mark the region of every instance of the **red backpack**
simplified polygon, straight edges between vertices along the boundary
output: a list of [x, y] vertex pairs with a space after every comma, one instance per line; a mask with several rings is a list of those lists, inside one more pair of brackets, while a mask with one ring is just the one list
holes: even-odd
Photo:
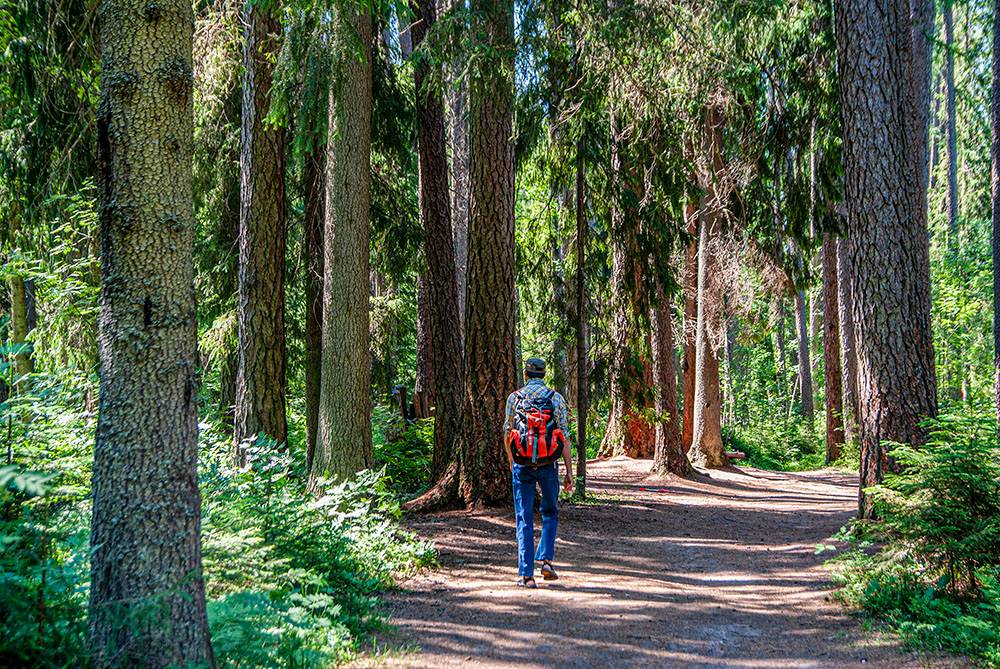
[[565, 443], [565, 437], [557, 422], [553, 400], [556, 391], [550, 390], [544, 394], [536, 397], [529, 397], [520, 392], [515, 393], [516, 403], [514, 409], [512, 424], [509, 436], [513, 458], [516, 464], [540, 466], [553, 462], [561, 456]]

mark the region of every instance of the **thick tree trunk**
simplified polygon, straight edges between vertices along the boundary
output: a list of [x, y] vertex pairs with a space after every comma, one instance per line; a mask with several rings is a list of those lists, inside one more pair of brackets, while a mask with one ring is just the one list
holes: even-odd
[[927, 226], [919, 196], [919, 158], [911, 148], [916, 114], [911, 78], [912, 50], [909, 17], [900, 3], [889, 0], [836, 0], [836, 11], [846, 193], [853, 279], [854, 310], [858, 356], [861, 462], [860, 516], [871, 517], [875, 511], [863, 489], [881, 481], [889, 464], [884, 444], [886, 440], [919, 444], [925, 438], [919, 422], [936, 414], [936, 379], [930, 317], [930, 280]]
[[[445, 116], [441, 97], [426, 86], [427, 78], [432, 74], [430, 62], [422, 58], [415, 66], [416, 107], [418, 120], [418, 145], [421, 217], [425, 235], [424, 244], [427, 267], [425, 282], [429, 309], [430, 343], [432, 366], [432, 382], [435, 424], [432, 470], [435, 479], [444, 474], [448, 464], [460, 448], [463, 420], [464, 380], [457, 280], [445, 137]], [[417, 20], [411, 28], [414, 47], [418, 47], [436, 20], [435, 0], [419, 0], [415, 9]]]
[[993, 296], [994, 314], [993, 318], [994, 352], [994, 386], [998, 428], [1000, 426], [1000, 9], [998, 1], [994, 0], [993, 5], [992, 79], [991, 88], [991, 127], [992, 131], [991, 152], [991, 189], [992, 223], [993, 285]]
[[504, 409], [507, 395], [515, 389], [514, 361], [514, 155], [512, 137], [513, 105], [513, 4], [491, 0], [472, 0], [473, 34], [481, 36], [496, 56], [478, 60], [470, 87], [470, 203], [465, 361], [466, 385], [463, 444], [458, 492], [467, 506], [505, 504], [511, 501], [510, 471], [503, 449]]
[[310, 475], [310, 487], [318, 491], [320, 478], [345, 479], [372, 465], [371, 404], [369, 217], [370, 209], [370, 159], [372, 92], [371, 54], [372, 22], [370, 13], [360, 13], [354, 8], [339, 8], [334, 11], [334, 24], [340, 33], [353, 36], [361, 50], [360, 57], [353, 48], [342, 49], [337, 55], [341, 76], [332, 79], [329, 101], [329, 134], [327, 160], [323, 314], [320, 407], [317, 447]]
[[284, 308], [285, 304], [285, 156], [286, 134], [284, 129], [269, 126], [264, 120], [270, 109], [273, 68], [281, 34], [278, 10], [255, 5], [246, 9], [244, 15], [243, 82], [243, 109], [240, 164], [241, 184], [238, 281], [238, 353], [235, 428], [236, 458], [239, 463], [245, 460], [241, 443], [262, 433], [283, 444], [287, 436]]
[[842, 237], [837, 239], [837, 276], [838, 298], [838, 318], [840, 329], [839, 342], [843, 381], [843, 409], [845, 441], [853, 441], [858, 438], [858, 417], [857, 350], [853, 311], [852, 273], [849, 252], [849, 240]]
[[322, 327], [324, 256], [325, 189], [325, 149], [317, 143], [305, 158], [303, 178], [304, 184], [304, 230], [303, 239], [306, 273], [305, 290], [306, 298], [305, 337], [305, 395], [306, 403], [307, 471], [311, 469], [316, 447], [318, 432], [322, 356]]
[[807, 317], [804, 291], [800, 290], [795, 293], [798, 355], [798, 371], [799, 389], [801, 400], [801, 415], [812, 425], [814, 418], [814, 406], [813, 389], [809, 345], [809, 336], [807, 328]]
[[843, 416], [842, 386], [839, 312], [838, 307], [837, 239], [829, 233], [823, 235], [823, 283], [824, 305], [824, 334], [823, 338], [825, 381], [826, 421], [826, 462], [830, 463], [838, 459], [841, 453], [841, 448], [845, 440]]
[[584, 141], [582, 137], [577, 142], [575, 195], [576, 233], [576, 306], [575, 310], [576, 362], [576, 403], [577, 437], [576, 441], [577, 457], [575, 485], [575, 495], [581, 499], [585, 498], [586, 490], [587, 437], [587, 424], [589, 408], [589, 374], [586, 284], [586, 250], [588, 234], [588, 227], [586, 219]]
[[718, 189], [719, 175], [724, 166], [722, 160], [723, 120], [719, 109], [709, 106], [705, 111], [702, 145], [702, 154], [711, 166], [707, 174], [700, 218], [698, 288], [694, 408], [692, 445], [689, 456], [693, 465], [710, 468], [720, 468], [729, 465], [721, 435], [720, 379], [718, 361], [711, 335], [719, 332], [721, 299], [716, 286], [718, 267], [715, 247], [721, 235], [720, 212], [724, 209]]
[[952, 1], [945, 0], [942, 7], [945, 44], [945, 63], [944, 67], [945, 105], [946, 114], [945, 125], [946, 176], [947, 174], [945, 201], [949, 254], [956, 255], [959, 248], [959, 212], [958, 201], [956, 99], [954, 72], [954, 51], [955, 47], [952, 8]]
[[154, 8], [126, 0], [104, 0], [101, 13], [102, 81], [98, 113], [98, 181], [102, 274], [99, 323], [100, 403], [94, 451], [89, 626], [90, 659], [95, 667], [214, 666], [206, 612], [200, 548], [200, 503], [197, 476], [197, 368], [194, 272], [192, 35], [194, 19], [190, 2], [163, 0]]
[[670, 303], [659, 281], [655, 280], [656, 292], [655, 301], [650, 308], [650, 312], [655, 408], [657, 419], [655, 426], [655, 447], [652, 470], [653, 474], [663, 476], [670, 474], [685, 477], [692, 473], [692, 467], [683, 448], [680, 430], [680, 417], [678, 413], [673, 329]]

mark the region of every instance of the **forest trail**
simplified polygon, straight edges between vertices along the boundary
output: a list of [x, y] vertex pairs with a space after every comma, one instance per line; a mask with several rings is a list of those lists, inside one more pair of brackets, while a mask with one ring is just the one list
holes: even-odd
[[561, 579], [529, 592], [515, 587], [516, 569], [512, 512], [473, 514], [457, 512], [411, 519], [410, 528], [438, 544], [443, 568], [414, 577], [388, 596], [387, 607], [394, 631], [378, 640], [378, 645], [398, 649], [354, 664], [358, 667], [594, 667], [599, 669], [653, 667], [967, 667], [964, 661], [943, 657], [930, 658], [903, 651], [894, 639], [862, 630], [862, 623], [831, 599], [829, 572], [821, 565], [831, 554], [817, 555], [814, 550], [852, 517], [857, 499], [856, 478], [830, 470], [800, 473], [773, 472], [750, 469], [715, 472], [695, 480], [646, 481], [650, 462], [616, 459], [587, 465], [597, 505], [562, 506], [555, 564]]

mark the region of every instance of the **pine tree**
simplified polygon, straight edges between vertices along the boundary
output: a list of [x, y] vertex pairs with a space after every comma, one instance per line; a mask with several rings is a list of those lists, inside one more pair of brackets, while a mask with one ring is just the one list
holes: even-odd
[[94, 450], [89, 639], [94, 666], [214, 666], [201, 573], [200, 504], [197, 474], [197, 362], [193, 258], [194, 224], [192, 184], [193, 115], [192, 41], [194, 20], [190, 3], [167, 0], [154, 4], [124, 0], [107, 0], [101, 7], [102, 74], [98, 119], [98, 176], [102, 269], [100, 309], [100, 405]]

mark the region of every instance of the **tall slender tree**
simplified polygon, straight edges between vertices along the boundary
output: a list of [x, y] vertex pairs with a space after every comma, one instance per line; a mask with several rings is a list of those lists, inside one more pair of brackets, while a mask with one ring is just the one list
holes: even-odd
[[936, 414], [936, 380], [930, 318], [930, 283], [928, 237], [919, 195], [919, 156], [911, 149], [916, 113], [912, 82], [912, 44], [909, 14], [900, 3], [889, 0], [836, 0], [835, 7], [848, 230], [851, 241], [852, 284], [858, 357], [861, 463], [860, 516], [871, 517], [875, 511], [864, 489], [881, 481], [889, 466], [884, 441], [922, 443], [924, 436], [919, 422]]
[[372, 464], [370, 322], [370, 259], [369, 254], [372, 91], [372, 20], [369, 12], [353, 4], [335, 8], [333, 19], [336, 49], [336, 76], [331, 77], [326, 184], [327, 193], [324, 241], [324, 281], [320, 400], [317, 446], [310, 475], [310, 487], [317, 489], [320, 478], [346, 479]]
[[659, 278], [653, 278], [655, 298], [650, 307], [650, 313], [655, 409], [657, 418], [655, 425], [655, 447], [652, 472], [659, 475], [674, 474], [680, 476], [689, 476], [693, 469], [683, 448], [680, 431], [681, 423], [677, 408], [677, 377], [675, 367], [673, 328], [670, 299], [666, 296]]
[[947, 235], [947, 244], [950, 254], [956, 255], [959, 247], [958, 196], [958, 150], [955, 75], [954, 70], [954, 58], [955, 42], [952, 0], [943, 0], [942, 19], [945, 39], [944, 52], [945, 125], [945, 149], [946, 185], [945, 198]]
[[796, 316], [796, 327], [798, 351], [798, 376], [801, 401], [801, 414], [811, 426], [814, 418], [814, 406], [812, 373], [810, 359], [809, 334], [807, 328], [807, 313], [804, 290], [799, 289], [795, 294]]
[[994, 308], [993, 325], [994, 347], [994, 385], [997, 422], [1000, 427], [1000, 9], [998, 1], [994, 0], [993, 5], [991, 108], [991, 189], [992, 225], [993, 287], [993, 300]]
[[719, 181], [724, 166], [722, 159], [723, 121], [721, 110], [715, 105], [708, 105], [705, 110], [703, 120], [701, 158], [705, 163], [703, 179], [705, 193], [702, 198], [699, 228], [697, 319], [696, 342], [695, 381], [692, 445], [689, 454], [692, 464], [703, 467], [718, 468], [727, 466], [728, 462], [721, 434], [721, 401], [719, 363], [712, 335], [719, 332], [721, 313], [721, 300], [716, 287], [718, 264], [716, 247], [721, 236], [723, 204]]
[[303, 239], [306, 275], [305, 286], [306, 302], [305, 337], [305, 383], [306, 405], [307, 468], [310, 470], [315, 453], [318, 433], [322, 355], [322, 326], [324, 259], [324, 231], [326, 184], [325, 173], [325, 148], [314, 138], [314, 144], [305, 157], [303, 171], [304, 193], [304, 230]]
[[194, 232], [192, 157], [193, 146], [192, 7], [187, 1], [167, 0], [153, 4], [131, 0], [106, 0], [101, 13], [101, 89], [98, 113], [98, 186], [102, 270], [99, 325], [100, 401], [94, 451], [89, 638], [93, 664], [98, 667], [143, 666], [213, 666], [201, 571], [200, 504], [197, 476], [197, 363], [193, 254]]
[[826, 463], [836, 461], [840, 456], [845, 437], [844, 432], [840, 337], [841, 336], [838, 303], [837, 248], [837, 239], [828, 231], [823, 237], [822, 257], [823, 277], [824, 313], [823, 348], [824, 354], [826, 418]]
[[284, 129], [270, 125], [266, 120], [271, 106], [274, 63], [279, 47], [281, 28], [277, 5], [252, 2], [243, 12], [243, 104], [240, 163], [241, 193], [240, 204], [238, 282], [238, 351], [234, 437], [237, 445], [237, 459], [243, 461], [241, 442], [262, 433], [282, 443], [287, 438], [284, 304], [286, 230], [285, 165], [286, 133]]
[[[922, 168], [920, 172], [919, 195], [921, 205], [925, 212], [930, 160], [929, 134], [931, 107], [931, 95], [933, 48], [935, 33], [935, 0], [910, 0], [911, 36], [913, 57], [912, 72], [917, 118], [912, 139], [914, 151]], [[949, 5], [952, 0], [943, 0], [945, 5]]]
[[576, 261], [575, 294], [576, 396], [575, 400], [577, 427], [576, 439], [577, 459], [574, 495], [582, 499], [586, 494], [587, 426], [589, 407], [588, 313], [587, 306], [586, 273], [586, 251], [589, 232], [586, 217], [585, 166], [584, 157], [585, 139], [582, 133], [577, 142], [576, 151], [575, 211], [576, 223], [576, 238], [575, 243]]
[[[456, 266], [448, 175], [445, 129], [445, 115], [441, 94], [432, 88], [434, 71], [428, 57], [419, 57], [414, 68], [418, 129], [418, 148], [421, 218], [424, 231], [424, 246], [427, 268], [425, 283], [428, 298], [435, 412], [434, 448], [432, 462], [432, 474], [441, 477], [459, 446], [463, 422], [464, 382]], [[411, 28], [413, 47], [418, 49], [437, 18], [435, 0], [416, 0], [413, 8], [417, 18]]]
[[698, 204], [690, 200], [686, 206], [685, 213], [686, 229], [691, 238], [686, 248], [684, 270], [684, 302], [682, 372], [683, 376], [682, 407], [682, 444], [686, 453], [691, 449], [693, 434], [697, 317], [698, 263]]

